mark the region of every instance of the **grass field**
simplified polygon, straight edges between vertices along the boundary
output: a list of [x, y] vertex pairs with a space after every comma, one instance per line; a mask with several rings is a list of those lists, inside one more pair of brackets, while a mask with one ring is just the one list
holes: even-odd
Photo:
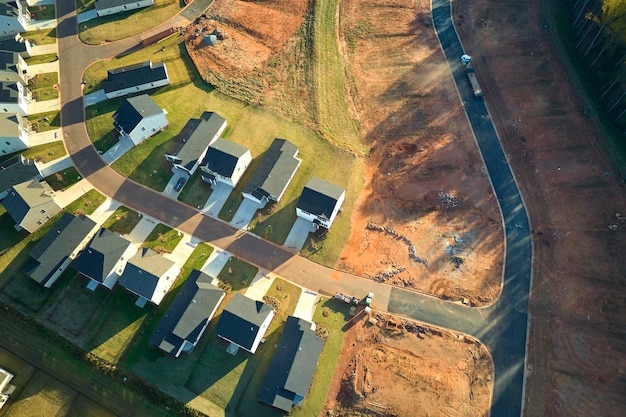
[[71, 213], [75, 215], [83, 214], [88, 215], [92, 214], [107, 198], [94, 189], [93, 189], [88, 191], [65, 208], [65, 211]]
[[42, 101], [56, 99], [59, 97], [58, 91], [55, 87], [58, 83], [58, 72], [52, 72], [50, 73], [44, 73], [36, 75], [29, 79], [28, 84], [28, 88], [32, 91], [33, 97], [36, 101]]
[[72, 402], [77, 395], [77, 392], [50, 376], [42, 372], [37, 372], [29, 382], [19, 399], [11, 407], [11, 416], [62, 416], [66, 415], [70, 408]]
[[0, 204], [0, 257], [4, 252], [4, 251], [13, 246], [28, 236], [28, 232], [24, 230], [18, 232], [14, 227], [15, 222], [12, 218], [6, 211], [5, 207]]
[[42, 45], [53, 44], [57, 42], [56, 33], [56, 28], [51, 28], [49, 29], [41, 29], [32, 31], [28, 31], [21, 34], [23, 38], [28, 40], [33, 46]]
[[[154, 0], [154, 5], [145, 8], [98, 18], [81, 23], [79, 30], [79, 36], [82, 41], [88, 44], [96, 45], [104, 41], [113, 41], [123, 39], [138, 34], [142, 33], [156, 26], [172, 17], [181, 10], [181, 2], [178, 0]], [[84, 2], [89, 7], [89, 2]]]
[[72, 166], [61, 171], [44, 178], [45, 181], [50, 185], [53, 190], [57, 191], [66, 189], [80, 181], [81, 177], [77, 170]]
[[25, 150], [22, 154], [25, 158], [32, 159], [39, 162], [45, 163], [57, 159], [66, 155], [66, 150], [63, 141], [55, 141], [53, 142], [36, 146]]
[[31, 57], [25, 58], [25, 63], [29, 66], [46, 63], [56, 62], [58, 59], [58, 55], [54, 53], [52, 53], [48, 54], [36, 55]]
[[248, 287], [258, 272], [258, 268], [238, 258], [231, 256], [226, 263], [218, 275], [218, 279], [224, 283], [229, 284], [233, 291], [239, 291]]
[[95, 0], [76, 0], [76, 13], [78, 14], [95, 8]]
[[117, 99], [106, 100], [95, 105], [90, 106], [85, 109], [87, 129], [92, 140], [93, 145], [100, 153], [104, 153], [118, 142], [118, 134], [113, 125], [113, 121], [112, 117], [114, 113], [120, 106], [123, 103], [124, 99], [119, 98]]
[[124, 206], [119, 206], [103, 224], [102, 227], [110, 230], [121, 235], [129, 234], [139, 222], [141, 218], [137, 212]]
[[29, 6], [28, 8], [33, 20], [37, 20], [38, 21], [55, 19], [56, 17], [55, 10], [55, 6], [52, 4], [47, 4], [43, 5], [39, 5]]
[[35, 132], [42, 132], [56, 129], [60, 128], [60, 111], [53, 111], [55, 112], [40, 113], [27, 116], [28, 121], [30, 122], [32, 127]]
[[182, 232], [173, 229], [166, 225], [159, 223], [147, 237], [142, 246], [148, 248], [149, 248], [161, 253], [171, 253], [181, 240], [183, 236]]
[[276, 315], [266, 333], [270, 334], [277, 330], [281, 327], [288, 317], [293, 314], [297, 305], [299, 299], [302, 292], [301, 288], [280, 278], [276, 278], [266, 294], [266, 296], [275, 298], [279, 302], [279, 306], [276, 309]]

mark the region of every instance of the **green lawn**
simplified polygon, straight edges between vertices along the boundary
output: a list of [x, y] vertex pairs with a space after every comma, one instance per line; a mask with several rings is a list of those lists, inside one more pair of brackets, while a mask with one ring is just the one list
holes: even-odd
[[154, 0], [154, 5], [145, 8], [98, 18], [81, 23], [79, 29], [79, 36], [82, 41], [88, 44], [99, 44], [105, 41], [113, 41], [126, 38], [134, 35], [142, 33], [156, 26], [172, 17], [180, 11], [182, 2], [178, 0]]
[[93, 213], [106, 199], [106, 197], [94, 189], [88, 191], [65, 208], [64, 211], [77, 215], [82, 214], [89, 215]]
[[218, 279], [224, 283], [228, 284], [233, 291], [239, 291], [248, 287], [258, 271], [258, 268], [240, 259], [231, 256], [226, 263], [218, 275]]
[[76, 0], [76, 13], [78, 14], [95, 8], [95, 0]]
[[103, 224], [102, 227], [110, 230], [121, 235], [129, 234], [139, 222], [141, 218], [138, 212], [123, 206], [119, 206], [113, 213]]
[[7, 250], [28, 236], [28, 232], [24, 230], [18, 232], [14, 226], [15, 222], [11, 216], [6, 211], [3, 205], [0, 204], [0, 256]]
[[31, 124], [32, 127], [35, 132], [41, 132], [45, 131], [54, 130], [60, 128], [60, 111], [54, 111], [52, 112], [40, 113], [27, 116], [28, 120]]
[[193, 207], [200, 209], [203, 207], [213, 191], [209, 183], [202, 180], [200, 168], [194, 174], [187, 182], [178, 197], [179, 200]]
[[78, 182], [82, 178], [78, 172], [74, 167], [70, 167], [62, 171], [56, 173], [44, 178], [46, 182], [50, 185], [53, 190], [57, 191], [66, 189]]
[[169, 226], [159, 223], [152, 231], [143, 243], [143, 247], [149, 248], [161, 253], [171, 253], [181, 240], [183, 236], [183, 233], [169, 227]]
[[33, 20], [37, 20], [38, 21], [56, 19], [55, 10], [55, 6], [51, 4], [47, 4], [45, 5], [36, 5], [28, 7], [30, 13]]
[[43, 101], [55, 99], [59, 97], [58, 91], [55, 87], [58, 83], [58, 72], [53, 72], [51, 73], [45, 73], [36, 75], [28, 80], [28, 87], [31, 91], [34, 99], [37, 101]]
[[58, 59], [58, 55], [54, 53], [52, 53], [48, 54], [36, 55], [31, 57], [25, 58], [25, 63], [29, 66], [46, 63], [56, 62]]
[[25, 158], [32, 159], [39, 162], [45, 163], [57, 159], [66, 155], [66, 150], [62, 140], [49, 143], [32, 147], [22, 152], [22, 154]]
[[57, 42], [56, 33], [56, 28], [51, 28], [49, 29], [42, 29], [30, 31], [25, 32], [21, 34], [22, 37], [30, 42], [34, 46], [40, 45], [53, 44]]
[[52, 376], [42, 372], [37, 372], [34, 377], [30, 380], [21, 395], [11, 407], [11, 416], [63, 416], [68, 412], [72, 402], [78, 393], [66, 385], [61, 383]]
[[278, 301], [278, 307], [276, 307], [276, 315], [267, 331], [268, 335], [279, 329], [286, 320], [288, 316], [293, 315], [302, 291], [302, 288], [280, 278], [276, 278], [266, 294], [266, 297], [270, 297]]
[[94, 146], [101, 154], [106, 152], [118, 142], [118, 134], [113, 125], [113, 121], [112, 117], [114, 112], [118, 109], [123, 102], [123, 99], [106, 100], [86, 108], [86, 120], [87, 128]]

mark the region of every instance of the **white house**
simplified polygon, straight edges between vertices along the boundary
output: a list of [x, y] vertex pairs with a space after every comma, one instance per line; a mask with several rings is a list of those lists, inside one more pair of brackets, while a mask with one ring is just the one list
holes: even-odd
[[222, 138], [219, 138], [210, 145], [205, 157], [200, 165], [202, 179], [210, 184], [214, 185], [218, 182], [224, 183], [232, 187], [235, 187], [252, 161], [250, 150], [242, 146], [226, 140]]
[[154, 5], [154, 0], [95, 0], [95, 6], [96, 12], [98, 16], [105, 16], [113, 14], [125, 12]]
[[301, 160], [297, 158], [298, 152], [298, 148], [288, 140], [275, 138], [272, 143], [264, 155], [251, 178], [245, 186], [242, 193], [244, 198], [251, 200], [258, 204], [261, 209], [270, 201], [279, 202], [300, 165]]
[[136, 303], [137, 306], [143, 307], [148, 301], [158, 306], [174, 283], [180, 271], [179, 267], [173, 262], [150, 249], [146, 248], [141, 248], [133, 257], [129, 259], [118, 282], [122, 286], [139, 297]]
[[227, 125], [226, 120], [218, 114], [214, 112], [204, 112], [199, 119], [191, 119], [176, 138], [180, 143], [176, 152], [172, 154], [164, 154], [165, 158], [174, 165], [175, 168], [185, 171], [190, 175], [193, 175], [200, 163], [204, 158], [210, 145], [220, 137]]
[[20, 81], [25, 84], [28, 82], [27, 70], [27, 64], [19, 53], [16, 52], [0, 50], [0, 81], [11, 81], [15, 82]]
[[30, 19], [30, 15], [26, 6], [26, 3], [19, 0], [10, 1], [8, 0], [0, 0], [0, 36], [15, 35], [26, 31], [26, 27]]
[[8, 213], [16, 223], [15, 228], [18, 230], [27, 230], [31, 234], [61, 211], [61, 207], [54, 201], [54, 192], [46, 182], [33, 179], [22, 183], [17, 184], [10, 188], [2, 203]]
[[165, 63], [158, 63], [153, 65], [152, 61], [146, 61], [141, 63], [132, 65], [125, 67], [108, 70], [106, 79], [102, 83], [106, 98], [109, 99], [133, 94], [168, 85], [170, 82]]
[[345, 189], [313, 176], [305, 186], [303, 190], [296, 206], [296, 215], [312, 222], [317, 230], [320, 226], [326, 229], [330, 228], [345, 199]]
[[119, 132], [121, 137], [127, 137], [136, 145], [148, 138], [162, 131], [168, 125], [168, 121], [166, 117], [167, 111], [161, 108], [146, 94], [126, 99], [119, 108], [113, 115], [115, 129]]
[[29, 147], [28, 140], [28, 135], [24, 127], [27, 122], [23, 117], [16, 113], [8, 113], [0, 112], [0, 157], [9, 154], [27, 149]]
[[227, 351], [232, 354], [236, 354], [239, 348], [241, 348], [253, 354], [255, 353], [275, 314], [275, 310], [270, 306], [260, 301], [256, 301], [237, 293], [233, 297], [226, 306], [221, 315], [215, 331], [218, 336], [231, 343]]
[[19, 81], [0, 81], [0, 113], [16, 113], [25, 116], [28, 114], [28, 103], [32, 101], [32, 92]]

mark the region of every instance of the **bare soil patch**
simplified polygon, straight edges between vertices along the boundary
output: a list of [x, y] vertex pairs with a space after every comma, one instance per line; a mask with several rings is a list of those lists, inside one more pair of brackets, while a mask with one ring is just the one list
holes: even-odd
[[492, 385], [493, 364], [486, 350], [474, 340], [452, 333], [409, 321], [404, 321], [377, 313], [369, 319], [357, 319], [346, 333], [344, 346], [325, 406], [325, 411], [332, 410], [335, 416], [371, 415], [405, 417], [430, 416], [436, 410], [441, 410], [437, 415], [456, 416], [486, 416], [489, 410]]

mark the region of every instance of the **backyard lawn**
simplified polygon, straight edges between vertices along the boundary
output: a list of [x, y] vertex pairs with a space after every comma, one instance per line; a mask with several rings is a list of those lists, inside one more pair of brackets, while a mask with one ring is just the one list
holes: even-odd
[[51, 73], [45, 73], [36, 75], [29, 79], [28, 84], [28, 88], [31, 90], [33, 97], [36, 101], [43, 101], [57, 99], [59, 96], [56, 86], [58, 83], [58, 72], [53, 72]]
[[102, 227], [108, 229], [113, 232], [123, 235], [130, 233], [139, 222], [141, 218], [138, 212], [123, 206], [119, 206], [103, 224]]
[[45, 163], [57, 159], [66, 155], [66, 150], [63, 141], [59, 140], [45, 144], [32, 147], [22, 152], [22, 154], [25, 158], [32, 159], [39, 162]]
[[183, 236], [183, 233], [169, 227], [169, 226], [159, 223], [147, 237], [142, 246], [153, 250], [160, 253], [171, 253], [181, 240]]
[[53, 44], [57, 42], [56, 33], [56, 28], [55, 27], [47, 29], [41, 29], [30, 31], [25, 32], [21, 34], [22, 37], [30, 42], [32, 46], [42, 45]]
[[49, 54], [35, 55], [31, 57], [25, 58], [25, 63], [29, 66], [46, 63], [56, 62], [58, 59], [58, 55], [54, 53]]
[[56, 129], [60, 128], [60, 111], [54, 111], [52, 112], [40, 113], [27, 116], [28, 120], [31, 124], [32, 129], [36, 132], [42, 132]]
[[47, 20], [51, 20], [56, 18], [55, 11], [55, 6], [52, 4], [47, 4], [43, 5], [34, 5], [28, 7], [30, 13], [33, 20], [40, 21]]

